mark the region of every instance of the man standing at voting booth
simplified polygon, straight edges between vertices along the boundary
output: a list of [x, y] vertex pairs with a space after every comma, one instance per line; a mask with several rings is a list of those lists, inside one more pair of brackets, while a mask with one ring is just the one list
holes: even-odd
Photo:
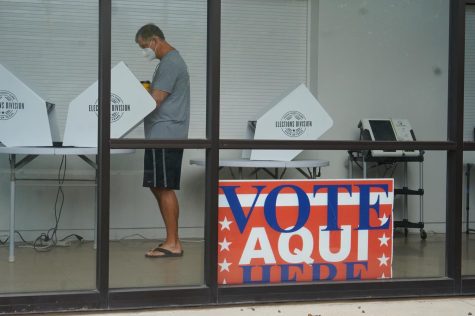
[[[153, 24], [148, 24], [141, 27], [136, 34], [135, 41], [143, 50], [145, 57], [150, 61], [157, 59], [161, 60], [154, 73], [150, 88], [150, 93], [156, 102], [156, 109], [147, 116], [144, 121], [145, 139], [184, 139], [188, 137], [190, 110], [190, 84], [187, 66], [179, 52], [166, 41], [163, 33], [160, 28]], [[166, 227], [166, 241], [145, 253], [146, 257], [155, 258], [178, 257], [184, 255], [178, 232], [179, 205], [175, 190], [180, 190], [180, 180], [183, 149], [146, 149], [144, 159], [144, 174], [143, 187], [149, 187], [157, 201], [163, 219]]]

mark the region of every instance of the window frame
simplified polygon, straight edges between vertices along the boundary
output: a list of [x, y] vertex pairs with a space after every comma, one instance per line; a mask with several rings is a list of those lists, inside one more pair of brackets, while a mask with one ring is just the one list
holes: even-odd
[[[174, 306], [188, 306], [259, 302], [274, 302], [339, 299], [432, 296], [446, 296], [475, 294], [475, 277], [461, 277], [462, 197], [463, 151], [475, 151], [475, 142], [463, 142], [463, 106], [465, 6], [475, 5], [475, 0], [450, 0], [449, 65], [447, 112], [447, 141], [384, 142], [350, 141], [277, 141], [220, 139], [220, 114], [221, 0], [207, 0], [207, 38], [206, 139], [175, 140], [110, 139], [110, 106], [99, 106], [98, 165], [98, 195], [96, 277], [96, 289], [89, 291], [50, 293], [30, 293], [0, 294], [0, 311], [8, 313], [34, 311], [81, 310], [85, 307], [89, 309], [119, 309]], [[302, 284], [235, 286], [217, 286], [218, 189], [219, 153], [221, 149], [292, 149], [331, 150], [412, 149], [442, 151], [447, 152], [446, 257], [446, 276], [437, 278], [398, 279], [350, 282], [329, 282]], [[160, 148], [165, 147], [202, 149], [206, 151], [205, 242], [205, 285], [175, 288], [119, 289], [109, 289], [110, 163], [110, 150], [124, 148], [140, 149], [147, 148]], [[111, 30], [111, 0], [99, 0], [99, 105], [110, 104]]]

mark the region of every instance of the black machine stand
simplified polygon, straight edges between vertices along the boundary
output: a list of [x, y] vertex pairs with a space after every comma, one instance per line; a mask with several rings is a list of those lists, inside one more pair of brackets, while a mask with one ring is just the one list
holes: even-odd
[[[475, 232], [475, 229], [471, 229], [469, 225], [470, 221], [469, 222], [470, 214], [469, 212], [470, 208], [470, 194], [469, 196], [470, 188], [470, 174], [472, 165], [471, 163], [467, 163], [467, 167], [465, 175], [466, 175], [466, 234], [468, 234], [471, 232]], [[474, 131], [475, 133], [475, 128]]]
[[[368, 163], [380, 165], [387, 165], [402, 162], [404, 165], [404, 183], [403, 187], [394, 190], [395, 195], [403, 195], [404, 199], [403, 208], [403, 219], [400, 221], [394, 221], [394, 228], [404, 228], [405, 237], [407, 237], [409, 228], [420, 229], [420, 238], [424, 240], [427, 238], [427, 234], [424, 228], [424, 210], [423, 197], [424, 193], [423, 184], [423, 165], [424, 159], [423, 152], [418, 156], [373, 157], [370, 151], [364, 151], [348, 151], [349, 178], [353, 178], [353, 164], [359, 165], [363, 171], [363, 177], [367, 178], [367, 167]], [[415, 190], [408, 188], [408, 162], [419, 162], [419, 188]], [[415, 223], [408, 220], [408, 195], [419, 196], [419, 222]]]

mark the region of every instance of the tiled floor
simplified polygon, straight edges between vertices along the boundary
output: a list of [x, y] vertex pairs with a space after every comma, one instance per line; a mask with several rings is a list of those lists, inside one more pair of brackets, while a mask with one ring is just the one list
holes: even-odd
[[[16, 259], [14, 263], [8, 263], [8, 249], [4, 247], [0, 248], [0, 292], [6, 293], [13, 292], [22, 292], [80, 290], [95, 289], [96, 253], [91, 242], [81, 243], [75, 242], [69, 247], [57, 247], [47, 252], [38, 252], [31, 248], [25, 248], [17, 247], [16, 252]], [[125, 240], [110, 243], [110, 286], [114, 288], [131, 287], [145, 287], [195, 285], [203, 283], [203, 267], [204, 245], [202, 241], [188, 241], [184, 242], [185, 255], [181, 258], [151, 259], [143, 257], [146, 250], [155, 246], [158, 242], [147, 240]]]
[[113, 288], [136, 287], [177, 286], [186, 285], [196, 285], [203, 284], [204, 280], [203, 270], [204, 262], [204, 242], [200, 241], [187, 241], [183, 243], [184, 251], [184, 256], [176, 258], [145, 258], [144, 255], [147, 250], [156, 246], [157, 242], [134, 240], [136, 241], [124, 241], [111, 243], [110, 248], [110, 284]]
[[[16, 260], [13, 264], [8, 262], [8, 247], [0, 247], [0, 293], [78, 290], [91, 289], [95, 288], [95, 252], [91, 242], [80, 244], [74, 243], [69, 247], [57, 247], [48, 252], [37, 252], [30, 248], [16, 248]], [[146, 250], [156, 245], [157, 241], [143, 240], [124, 240], [110, 243], [110, 286], [114, 288], [137, 287], [151, 287], [197, 285], [203, 283], [204, 251], [204, 245], [202, 241], [189, 240], [184, 242], [184, 256], [180, 258], [153, 259], [145, 258], [144, 254]], [[405, 238], [400, 232], [396, 232], [394, 238], [393, 278], [439, 277], [445, 275], [445, 234], [429, 234], [427, 241], [422, 241], [418, 234], [414, 233]], [[463, 242], [463, 272], [467, 275], [475, 275], [475, 233], [468, 236], [464, 234], [462, 238]]]

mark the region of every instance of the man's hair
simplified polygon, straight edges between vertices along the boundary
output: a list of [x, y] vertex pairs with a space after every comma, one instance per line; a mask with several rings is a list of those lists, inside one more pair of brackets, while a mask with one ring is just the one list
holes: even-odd
[[145, 41], [149, 41], [153, 36], [156, 36], [165, 41], [165, 37], [161, 29], [157, 26], [151, 23], [143, 26], [137, 31], [135, 38], [135, 42], [139, 43], [138, 42], [139, 38], [141, 38]]

